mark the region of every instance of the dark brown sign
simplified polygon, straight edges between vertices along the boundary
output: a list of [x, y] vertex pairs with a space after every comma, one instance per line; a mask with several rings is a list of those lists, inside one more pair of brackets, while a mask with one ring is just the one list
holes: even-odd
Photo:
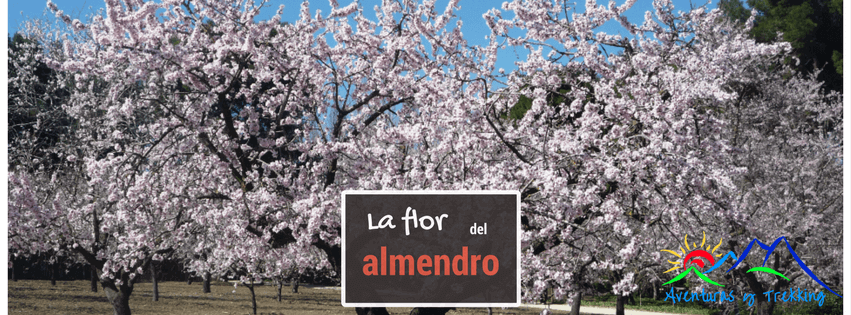
[[342, 194], [343, 216], [342, 240], [343, 246], [342, 305], [348, 307], [385, 306], [411, 307], [416, 306], [475, 307], [518, 306], [520, 301], [519, 262], [519, 192], [513, 191], [347, 191]]

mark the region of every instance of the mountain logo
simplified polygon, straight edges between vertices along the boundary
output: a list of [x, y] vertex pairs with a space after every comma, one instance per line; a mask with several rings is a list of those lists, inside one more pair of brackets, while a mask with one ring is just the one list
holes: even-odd
[[831, 289], [813, 273], [792, 248], [785, 236], [778, 237], [770, 246], [754, 238], [740, 255], [736, 255], [732, 250], [723, 255], [716, 252], [722, 244], [723, 238], [713, 247], [706, 243], [706, 235], [704, 231], [700, 246], [693, 242], [690, 247], [687, 234], [683, 241], [684, 246], [679, 246], [679, 252], [666, 249], [660, 250], [676, 256], [677, 260], [667, 260], [674, 266], [663, 273], [673, 272], [677, 270], [683, 270], [675, 277], [662, 285], [670, 284], [680, 280], [693, 273], [706, 282], [716, 286], [725, 287], [709, 278], [707, 274], [721, 267], [729, 258], [735, 262], [725, 273], [729, 273], [745, 259], [755, 244], [767, 252], [763, 260], [763, 265], [746, 270], [747, 273], [756, 272], [764, 272], [790, 280], [783, 273], [766, 266], [767, 261], [778, 245], [785, 243], [787, 249], [799, 266], [806, 274], [820, 285], [838, 297], [843, 297]]

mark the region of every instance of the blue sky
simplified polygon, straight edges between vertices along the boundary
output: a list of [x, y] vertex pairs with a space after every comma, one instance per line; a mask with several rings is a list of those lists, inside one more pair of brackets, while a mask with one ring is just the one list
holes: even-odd
[[[482, 18], [482, 14], [495, 7], [500, 8], [504, 0], [494, 1], [472, 0], [460, 0], [461, 9], [455, 13], [464, 23], [461, 29], [470, 45], [479, 45], [483, 46], [488, 43], [484, 36], [489, 35], [489, 31]], [[10, 35], [16, 31], [21, 22], [29, 18], [52, 18], [52, 14], [46, 10], [46, 0], [13, 0], [8, 2], [8, 30]], [[74, 18], [78, 18], [84, 21], [86, 16], [104, 7], [104, 0], [54, 0], [58, 7]], [[280, 4], [285, 5], [283, 21], [294, 21], [298, 19], [299, 10], [302, 0], [270, 0], [261, 18], [267, 18], [272, 16]], [[640, 24], [643, 20], [644, 12], [653, 10], [652, 0], [639, 0], [626, 14], [630, 22]], [[508, 71], [514, 68], [514, 63], [518, 58], [525, 58], [526, 52], [516, 52], [511, 49], [500, 51], [496, 69], [504, 68]], [[705, 4], [707, 0], [672, 0], [676, 10], [688, 11], [692, 6], [696, 7]], [[319, 10], [327, 14], [330, 10], [329, 2], [325, 0], [316, 0], [309, 2], [312, 16]], [[599, 29], [607, 33], [629, 35], [615, 22], [610, 22]], [[374, 17], [372, 8], [381, 0], [359, 0], [367, 17]], [[575, 0], [577, 12], [583, 12], [585, 7], [585, 1]], [[439, 12], [445, 8], [449, 0], [438, 0], [436, 6]], [[341, 6], [347, 5], [351, 1], [345, 0], [337, 0]], [[597, 0], [598, 5], [608, 5], [608, 0]], [[503, 17], [509, 18], [513, 16], [503, 11]], [[615, 0], [616, 4], [621, 5], [626, 0]], [[707, 6], [714, 9], [717, 5], [713, 2]]]
[[[504, 1], [460, 0], [461, 9], [455, 13], [464, 21], [463, 32], [470, 37], [471, 44], [485, 44], [484, 36], [489, 32], [480, 15], [494, 7], [499, 8]], [[9, 32], [13, 33], [21, 22], [27, 18], [41, 17], [46, 11], [46, 0], [13, 0], [8, 3], [8, 20]], [[104, 6], [104, 2], [100, 0], [53, 0], [59, 7], [73, 17], [82, 17]], [[265, 10], [266, 16], [271, 16], [280, 4], [285, 4], [284, 20], [293, 21], [297, 19], [301, 0], [289, 0], [277, 1], [271, 0], [269, 7]], [[644, 11], [653, 10], [651, 0], [640, 0], [626, 13], [631, 22], [642, 22]], [[693, 5], [697, 6], [705, 4], [705, 1], [673, 0], [674, 6], [685, 11]], [[330, 12], [328, 0], [315, 0], [310, 2], [310, 7], [313, 14], [318, 8], [326, 13]], [[366, 14], [371, 17], [372, 7], [381, 2], [377, 0], [360, 0], [361, 4], [365, 9]], [[584, 1], [575, 1], [578, 11], [584, 11]], [[441, 9], [445, 7], [448, 0], [438, 0], [437, 7]], [[344, 0], [338, 0], [341, 6], [347, 5], [350, 1]], [[609, 1], [599, 0], [597, 5], [606, 5]], [[616, 0], [617, 5], [623, 4], [624, 0]], [[715, 8], [716, 4], [712, 3], [709, 8]]]

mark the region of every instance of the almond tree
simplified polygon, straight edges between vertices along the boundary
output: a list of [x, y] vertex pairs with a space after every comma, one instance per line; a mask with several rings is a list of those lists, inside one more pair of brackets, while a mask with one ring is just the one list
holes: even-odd
[[[233, 278], [237, 280], [234, 285], [234, 290], [241, 284], [250, 291], [253, 315], [257, 313], [256, 298], [254, 288], [257, 283], [263, 284], [264, 279], [274, 279], [277, 283], [278, 301], [281, 302], [281, 292], [283, 281], [283, 276], [295, 272], [303, 272], [308, 269], [313, 269], [319, 271], [330, 267], [328, 261], [323, 252], [315, 248], [297, 248], [298, 244], [292, 243], [284, 247], [272, 248], [268, 240], [256, 237], [237, 224], [223, 231], [227, 237], [217, 236], [213, 245], [208, 251], [210, 257], [216, 258], [208, 261], [193, 260], [188, 269], [198, 274], [208, 274], [224, 279]], [[218, 233], [222, 233], [222, 229], [209, 229]]]
[[[48, 42], [30, 39], [31, 35], [24, 28], [24, 33], [17, 33], [9, 39], [9, 92], [8, 103], [10, 144], [9, 149], [10, 170], [19, 169], [41, 174], [46, 179], [57, 175], [63, 179], [72, 178], [79, 174], [76, 169], [63, 160], [66, 149], [72, 146], [73, 139], [69, 139], [73, 122], [61, 107], [61, 103], [69, 96], [63, 85], [64, 77], [39, 60], [38, 57], [43, 51], [56, 48], [55, 41]], [[54, 249], [43, 249], [35, 252], [14, 251], [10, 252], [10, 265], [14, 268], [13, 260], [22, 255], [36, 254], [51, 261], [49, 267], [51, 282], [55, 284], [55, 278], [57, 271], [57, 257], [62, 253]], [[30, 28], [37, 31], [46, 26], [44, 21], [34, 20], [30, 22]]]
[[[35, 196], [45, 185], [27, 172], [12, 173], [10, 208], [22, 209], [14, 220], [18, 248], [30, 251], [28, 244], [71, 249], [96, 266], [116, 314], [130, 314], [128, 302], [136, 277], [148, 261], [161, 259], [163, 254], [187, 248], [198, 225], [216, 229], [223, 237], [252, 237], [274, 250], [295, 242], [302, 248], [316, 247], [324, 251], [331, 266], [339, 273], [339, 192], [349, 188], [400, 188], [431, 185], [438, 187], [463, 186], [454, 179], [468, 174], [450, 167], [475, 168], [474, 159], [460, 160], [446, 158], [455, 148], [430, 135], [448, 132], [458, 140], [468, 133], [424, 124], [437, 122], [467, 122], [470, 112], [460, 106], [469, 93], [471, 61], [478, 53], [468, 50], [457, 27], [449, 26], [456, 3], [451, 3], [441, 15], [431, 4], [419, 5], [410, 1], [388, 2], [377, 9], [375, 21], [369, 20], [357, 5], [337, 6], [327, 15], [310, 16], [307, 2], [302, 5], [301, 19], [292, 24], [280, 23], [280, 12], [268, 21], [254, 21], [262, 5], [247, 1], [214, 2], [190, 1], [141, 2], [143, 1], [108, 1], [103, 15], [95, 15], [89, 24], [71, 19], [53, 3], [47, 3], [58, 17], [89, 40], [63, 42], [64, 58], [43, 57], [46, 64], [74, 77], [72, 97], [63, 107], [79, 124], [81, 144], [91, 149], [72, 158], [86, 174], [76, 198], [53, 198], [50, 204]], [[216, 243], [208, 260], [214, 265], [230, 258]], [[436, 147], [434, 154], [422, 154], [431, 144]], [[405, 184], [407, 173], [418, 182]]]
[[[791, 287], [806, 288], [814, 292], [821, 289], [824, 294], [842, 294], [842, 269], [837, 267], [842, 264], [842, 96], [834, 92], [825, 93], [823, 83], [816, 80], [818, 73], [806, 76], [776, 64], [752, 64], [747, 66], [752, 73], [727, 85], [740, 96], [723, 107], [732, 124], [726, 136], [740, 152], [730, 156], [733, 165], [748, 170], [736, 178], [738, 189], [732, 201], [725, 209], [739, 209], [739, 217], [727, 217], [724, 223], [729, 231], [729, 249], [739, 253], [755, 238], [769, 245], [780, 237], [785, 237], [793, 251], [825, 286], [819, 284], [807, 274], [793, 257], [786, 244], [782, 242], [768, 259], [767, 266], [784, 274], [788, 279], [762, 273], [745, 273], [749, 268], [763, 265], [766, 251], [752, 249], [747, 261], [733, 273], [754, 292], [781, 291]], [[757, 294], [758, 314], [772, 314], [777, 300], [768, 301], [765, 295]], [[783, 70], [767, 72], [762, 69], [776, 67]]]
[[[796, 149], [795, 161], [775, 158], [776, 153], [756, 147], [778, 148], [769, 134], [749, 133], [748, 146], [743, 145], [741, 121], [766, 119], [765, 106], [740, 104], [753, 112], [732, 114], [728, 109], [738, 101], [752, 99], [736, 85], [755, 75], [770, 83], [789, 71], [780, 64], [789, 51], [788, 43], [759, 44], [748, 38], [743, 30], [723, 19], [721, 11], [702, 8], [676, 14], [669, 1], [654, 1], [654, 12], [646, 12], [643, 24], [632, 24], [623, 14], [635, 1], [618, 6], [613, 1], [606, 7], [587, 0], [584, 13], [576, 13], [566, 1], [516, 1], [504, 3], [502, 9], [513, 11], [514, 19], [502, 18], [502, 11], [494, 9], [485, 18], [492, 31], [490, 50], [506, 45], [528, 49], [528, 56], [518, 63], [518, 70], [497, 78], [507, 86], [488, 95], [486, 109], [488, 124], [515, 159], [515, 174], [529, 185], [524, 192], [524, 292], [527, 299], [538, 298], [551, 286], [557, 299], [575, 293], [586, 279], [604, 279], [618, 297], [618, 313], [622, 313], [625, 296], [637, 289], [635, 281], [640, 271], [657, 278], [669, 267], [658, 251], [668, 247], [663, 240], [681, 240], [684, 235], [701, 235], [701, 231], [727, 239], [732, 235], [742, 238], [767, 234], [769, 226], [748, 225], [755, 233], [738, 233], [731, 225], [742, 227], [749, 213], [762, 208], [746, 180], [748, 174], [763, 173], [747, 163], [756, 157], [772, 159], [771, 168], [808, 161], [806, 174], [827, 167], [839, 167], [835, 151], [839, 142], [835, 131], [828, 138], [826, 126], [835, 126], [839, 115], [835, 97], [823, 98], [811, 81], [789, 80], [786, 93], [802, 93], [793, 100], [807, 99], [804, 103], [789, 103], [794, 108], [812, 108], [796, 115], [810, 116], [809, 132], [800, 133], [801, 128], [788, 129], [798, 133], [799, 145], [819, 149]], [[834, 211], [840, 191], [834, 178], [820, 183], [834, 190], [819, 203]], [[769, 210], [777, 225], [797, 225], [799, 218], [776, 208]], [[609, 21], [619, 22], [628, 35], [603, 33], [594, 29]], [[763, 176], [764, 186], [784, 185], [782, 178], [799, 176], [788, 173], [782, 177]], [[835, 223], [814, 219], [807, 229], [811, 235], [813, 226], [840, 226]], [[772, 193], [785, 192], [773, 186]]]

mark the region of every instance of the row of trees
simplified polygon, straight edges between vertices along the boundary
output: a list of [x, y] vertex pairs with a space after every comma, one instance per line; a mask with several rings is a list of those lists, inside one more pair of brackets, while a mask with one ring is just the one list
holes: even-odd
[[[685, 235], [709, 235], [711, 240], [724, 239], [722, 251], [741, 251], [754, 237], [764, 241], [786, 236], [815, 272], [834, 289], [841, 287], [841, 94], [825, 92], [820, 81], [793, 68], [789, 43], [758, 43], [748, 35], [755, 17], [737, 25], [720, 11], [701, 8], [678, 14], [669, 2], [658, 0], [641, 25], [629, 22], [623, 13], [635, 2], [599, 6], [590, 0], [581, 14], [564, 1], [510, 1], [482, 16], [491, 30], [488, 46], [468, 46], [455, 15], [457, 0], [440, 12], [433, 2], [385, 1], [371, 18], [355, 3], [312, 17], [306, 1], [297, 22], [281, 23], [282, 6], [270, 20], [256, 20], [263, 3], [243, 0], [221, 1], [107, 1], [105, 12], [84, 23], [66, 16], [53, 2], [47, 4], [63, 23], [59, 28], [30, 23], [10, 55], [10, 160], [9, 241], [16, 253], [71, 252], [93, 266], [116, 314], [130, 314], [128, 299], [144, 266], [167, 256], [187, 260], [191, 272], [203, 275], [239, 274], [248, 286], [256, 280], [276, 277], [298, 265], [340, 271], [340, 192], [347, 189], [520, 189], [523, 199], [523, 297], [531, 301], [548, 293], [573, 301], [577, 313], [583, 287], [604, 282], [618, 297], [619, 312], [639, 282], [665, 283], [669, 266], [659, 249], [674, 248]], [[736, 282], [754, 292], [797, 286], [814, 287], [807, 277], [793, 271], [789, 254], [776, 256], [774, 269], [791, 271], [789, 281], [743, 271], [761, 263], [754, 257], [733, 272]], [[508, 47], [529, 53], [512, 71], [495, 70], [497, 50]], [[618, 21], [629, 35], [609, 34], [595, 30], [607, 21]], [[758, 300], [759, 312], [771, 314], [775, 301]]]
[[[842, 0], [808, 1], [795, 0], [791, 1], [765, 0], [720, 0], [718, 6], [733, 20], [743, 24], [750, 14], [749, 10], [745, 9], [745, 3], [758, 13], [754, 27], [747, 32], [760, 42], [770, 42], [781, 40], [791, 43], [793, 49], [792, 54], [803, 61], [795, 66], [798, 71], [816, 75], [818, 79], [824, 83], [823, 87], [829, 91], [842, 91], [843, 60], [842, 45], [843, 40], [842, 29], [843, 16], [842, 9]], [[815, 69], [820, 69], [818, 73], [814, 72]]]

